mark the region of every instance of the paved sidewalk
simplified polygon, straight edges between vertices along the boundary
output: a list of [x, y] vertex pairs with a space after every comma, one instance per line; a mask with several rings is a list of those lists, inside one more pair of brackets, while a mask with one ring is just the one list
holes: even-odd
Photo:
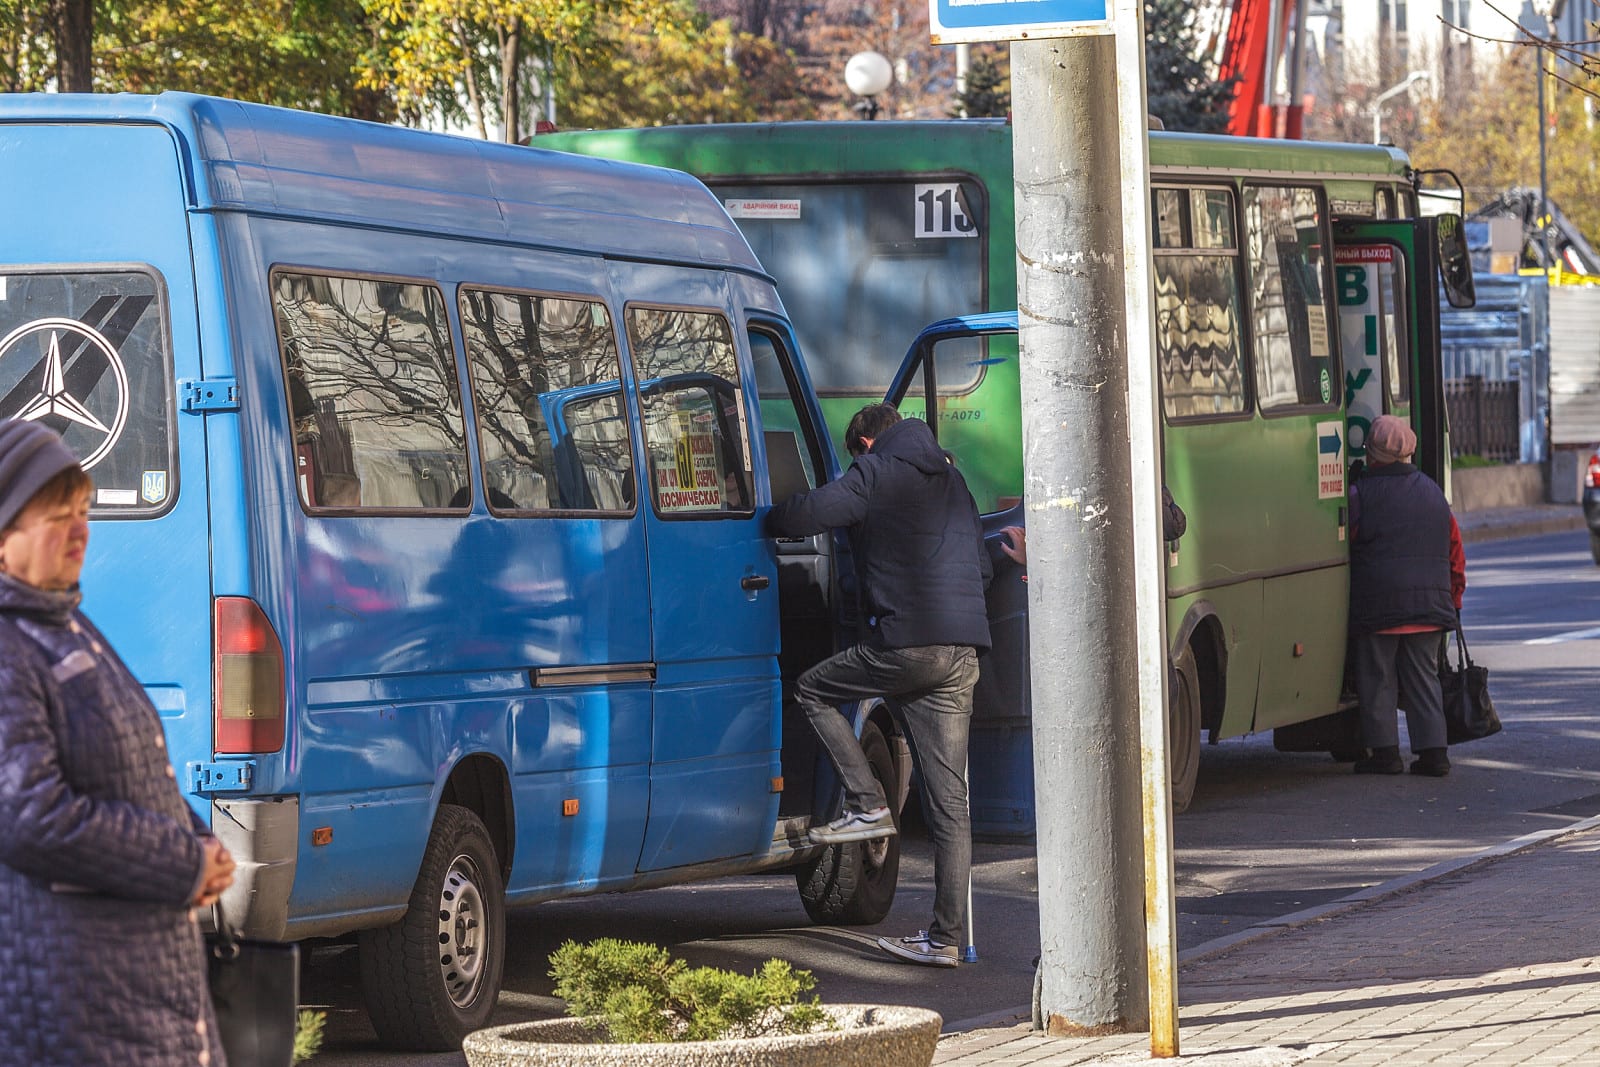
[[[1296, 1064], [1600, 1064], [1600, 817], [1516, 840], [1489, 852], [1446, 864], [1195, 950], [1180, 965], [1180, 1059], [1205, 1064], [1269, 1067]], [[1083, 1039], [1050, 1038], [1034, 1033], [1025, 1024], [946, 1035], [933, 1062], [964, 1067], [1056, 1067], [1150, 1062], [1147, 1033]]]

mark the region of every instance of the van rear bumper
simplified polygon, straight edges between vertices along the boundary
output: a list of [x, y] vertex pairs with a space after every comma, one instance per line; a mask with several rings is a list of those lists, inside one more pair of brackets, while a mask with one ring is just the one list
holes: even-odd
[[233, 885], [223, 894], [225, 915], [243, 937], [282, 941], [287, 924], [288, 906], [296, 870], [298, 842], [299, 798], [295, 796], [212, 800], [212, 831], [234, 856], [237, 864]]

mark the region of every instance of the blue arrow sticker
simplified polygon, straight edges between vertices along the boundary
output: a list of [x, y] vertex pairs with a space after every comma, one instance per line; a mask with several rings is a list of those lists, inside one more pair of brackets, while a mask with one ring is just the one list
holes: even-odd
[[1338, 431], [1333, 431], [1318, 437], [1320, 454], [1336, 454], [1340, 451], [1341, 441]]

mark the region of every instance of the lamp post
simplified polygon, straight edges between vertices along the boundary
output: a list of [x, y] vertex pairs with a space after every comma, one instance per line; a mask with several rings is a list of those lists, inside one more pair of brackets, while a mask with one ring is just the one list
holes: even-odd
[[[1535, 39], [1537, 92], [1539, 171], [1539, 201], [1538, 216], [1542, 262], [1547, 278], [1551, 277], [1552, 268], [1556, 266], [1551, 245], [1551, 215], [1548, 193], [1547, 159], [1549, 127], [1546, 94], [1547, 60], [1543, 41]], [[1557, 5], [1551, 0], [1533, 0], [1532, 5], [1545, 39], [1554, 40], [1555, 30], [1552, 20]]]
[[853, 55], [847, 62], [844, 73], [847, 86], [853, 94], [861, 98], [852, 108], [866, 120], [876, 119], [880, 107], [875, 98], [889, 88], [893, 78], [893, 69], [888, 59], [876, 51], [865, 51]]
[[1382, 105], [1388, 100], [1408, 90], [1414, 83], [1430, 78], [1429, 71], [1417, 70], [1409, 73], [1404, 80], [1379, 94], [1372, 103], [1373, 128], [1373, 144], [1381, 144]]

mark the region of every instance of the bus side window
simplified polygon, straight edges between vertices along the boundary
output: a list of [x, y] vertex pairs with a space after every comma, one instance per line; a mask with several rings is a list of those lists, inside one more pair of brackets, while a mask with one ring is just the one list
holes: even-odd
[[583, 511], [632, 512], [634, 501], [631, 443], [621, 391], [618, 347], [606, 307], [601, 301], [533, 294], [496, 292], [463, 287], [458, 298], [477, 416], [480, 456], [491, 511]]
[[1194, 419], [1241, 413], [1246, 409], [1247, 395], [1243, 373], [1238, 244], [1235, 231], [1232, 190], [1159, 188], [1153, 190], [1153, 214], [1155, 218], [1155, 329], [1163, 410], [1168, 420]]
[[1244, 196], [1252, 303], [1257, 389], [1261, 411], [1302, 406], [1333, 408], [1339, 402], [1338, 369], [1331, 345], [1332, 315], [1325, 275], [1328, 260], [1319, 193], [1311, 187], [1246, 186]]
[[651, 494], [657, 513], [688, 516], [747, 513], [755, 506], [744, 397], [731, 330], [725, 317], [709, 312], [630, 306], [625, 313], [644, 427]]
[[424, 510], [464, 508], [468, 477], [463, 417], [443, 297], [430, 283], [275, 271], [272, 285], [295, 438], [297, 479], [306, 508]]

